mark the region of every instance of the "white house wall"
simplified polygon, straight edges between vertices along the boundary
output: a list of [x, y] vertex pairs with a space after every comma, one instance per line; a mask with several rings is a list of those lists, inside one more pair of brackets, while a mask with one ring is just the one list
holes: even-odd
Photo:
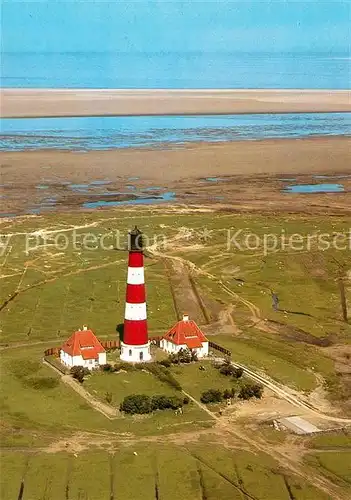
[[[184, 350], [188, 348], [187, 345], [178, 345], [171, 342], [163, 338], [160, 342], [160, 348], [169, 353], [177, 353], [182, 349]], [[196, 352], [197, 356], [200, 358], [207, 356], [208, 356], [209, 349], [208, 342], [202, 342], [202, 347], [193, 349], [192, 350]]]
[[60, 359], [63, 364], [69, 367], [78, 366], [82, 366], [91, 369], [95, 368], [96, 366], [106, 364], [106, 353], [99, 353], [98, 357], [98, 361], [94, 360], [84, 360], [81, 355], [77, 356], [71, 356], [67, 353], [62, 350], [60, 352]]
[[99, 353], [98, 358], [98, 363], [99, 365], [103, 365], [107, 363], [106, 352], [102, 353]]

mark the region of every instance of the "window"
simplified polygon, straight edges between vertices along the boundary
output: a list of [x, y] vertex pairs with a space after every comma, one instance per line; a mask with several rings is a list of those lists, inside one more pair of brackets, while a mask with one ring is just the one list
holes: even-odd
[[129, 353], [129, 357], [133, 356], [132, 355], [132, 351], [130, 348]]

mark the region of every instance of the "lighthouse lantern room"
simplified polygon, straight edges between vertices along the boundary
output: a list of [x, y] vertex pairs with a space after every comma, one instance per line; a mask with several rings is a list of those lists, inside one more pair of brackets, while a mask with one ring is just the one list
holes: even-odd
[[121, 342], [121, 348], [120, 359], [124, 361], [133, 362], [143, 362], [151, 360], [150, 347], [150, 342], [148, 341], [147, 320], [146, 300], [144, 270], [144, 262], [142, 233], [136, 226], [129, 234], [128, 244], [129, 250], [126, 299], [123, 338]]

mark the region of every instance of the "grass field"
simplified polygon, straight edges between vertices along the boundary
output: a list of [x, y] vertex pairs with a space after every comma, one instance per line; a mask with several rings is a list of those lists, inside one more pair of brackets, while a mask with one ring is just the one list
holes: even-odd
[[119, 449], [112, 454], [102, 451], [87, 451], [76, 456], [64, 453], [48, 454], [30, 454], [7, 452], [2, 453], [1, 498], [9, 500], [18, 496], [21, 480], [25, 481], [23, 500], [61, 500], [65, 498], [71, 500], [85, 499], [94, 500], [140, 500], [176, 500], [201, 500], [205, 498], [209, 500], [243, 500], [248, 496], [260, 500], [290, 500], [288, 488], [294, 492], [295, 500], [325, 500], [329, 497], [304, 481], [288, 474], [266, 455], [261, 454], [257, 455], [239, 450], [231, 450], [211, 444], [211, 454], [208, 453], [208, 443], [185, 446], [180, 446], [156, 444], [142, 445]]
[[349, 486], [349, 490], [351, 495], [351, 449], [348, 451], [343, 451], [339, 450], [334, 452], [319, 452], [308, 454], [305, 458], [306, 463], [322, 470], [332, 481], [342, 485], [346, 482]]
[[[209, 331], [210, 339], [230, 349], [233, 358], [293, 388], [307, 393], [318, 387], [322, 378], [336, 401], [351, 399], [351, 390], [324, 346], [337, 343], [340, 349], [351, 344], [351, 325], [342, 321], [337, 277], [343, 272], [347, 301], [351, 301], [349, 250], [319, 250], [312, 238], [309, 250], [292, 251], [282, 249], [264, 254], [262, 247], [250, 250], [228, 247], [228, 231], [252, 232], [263, 238], [264, 234], [299, 233], [306, 242], [309, 234], [347, 232], [351, 221], [345, 217], [264, 216], [165, 209], [163, 213], [140, 207], [136, 210], [128, 209], [77, 214], [55, 214], [42, 217], [25, 217], [1, 222], [0, 258], [1, 276], [0, 299], [0, 339], [3, 349], [1, 358], [2, 416], [2, 443], [5, 448], [2, 463], [3, 499], [17, 498], [21, 479], [25, 482], [24, 499], [147, 499], [165, 499], [244, 499], [249, 495], [258, 500], [311, 500], [328, 498], [322, 492], [281, 470], [279, 464], [264, 456], [252, 454], [241, 449], [229, 450], [210, 442], [180, 444], [160, 443], [162, 436], [185, 432], [212, 432], [213, 418], [193, 403], [179, 417], [168, 411], [141, 419], [125, 418], [110, 420], [94, 410], [70, 388], [48, 367], [41, 363], [44, 349], [61, 344], [76, 329], [86, 323], [101, 339], [116, 338], [116, 326], [123, 322], [127, 257], [124, 247], [128, 230], [137, 223], [150, 240], [145, 261], [150, 336], [167, 332], [177, 319], [178, 302], [188, 304], [190, 316], [205, 307], [210, 323], [201, 325]], [[118, 405], [127, 392], [168, 393], [173, 391], [150, 375], [140, 372], [124, 374], [97, 374], [83, 383], [96, 397], [103, 399], [106, 392], [113, 392], [113, 404]], [[63, 453], [44, 454], [40, 449], [64, 437], [83, 432], [150, 438], [150, 442], [118, 448], [114, 452], [86, 450], [77, 456]], [[317, 436], [313, 448], [308, 448], [310, 469], [347, 488], [349, 470], [333, 450], [323, 454], [319, 451], [325, 447], [349, 447], [343, 437]], [[202, 391], [211, 388], [224, 389], [232, 383], [208, 365], [203, 373], [194, 365], [171, 369], [185, 390], [198, 400]], [[188, 273], [203, 304], [188, 300], [191, 290], [175, 290], [172, 279], [180, 273]], [[279, 295], [280, 311], [272, 311], [271, 289]], [[129, 483], [127, 471], [133, 471], [134, 483]], [[274, 446], [274, 441], [267, 438], [267, 446]], [[100, 247], [103, 235], [105, 248]], [[348, 458], [345, 449], [341, 457]], [[26, 449], [38, 450], [27, 454]]]
[[[139, 435], [167, 433], [177, 430], [185, 430], [190, 425], [195, 429], [211, 426], [212, 418], [195, 405], [191, 404], [184, 409], [183, 415], [175, 416], [173, 411], [158, 412], [139, 421], [131, 417], [109, 420], [96, 411], [70, 388], [60, 381], [59, 376], [50, 368], [41, 363], [41, 346], [33, 346], [6, 351], [2, 356], [1, 382], [2, 398], [1, 409], [3, 420], [9, 426], [23, 433], [28, 430], [52, 432], [53, 436], [72, 430], [107, 430], [115, 432], [132, 432]], [[176, 392], [150, 374], [140, 371], [116, 374], [94, 374], [83, 383], [91, 393], [103, 400], [107, 391], [113, 394], [113, 404], [118, 407], [124, 396], [133, 393], [164, 394], [176, 394]], [[8, 431], [5, 427], [4, 432], [5, 438]], [[19, 442], [14, 438], [14, 445]]]

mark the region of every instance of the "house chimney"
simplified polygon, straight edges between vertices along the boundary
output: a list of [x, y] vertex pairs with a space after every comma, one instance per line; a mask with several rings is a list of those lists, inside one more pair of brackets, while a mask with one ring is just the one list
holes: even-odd
[[83, 329], [85, 332], [88, 328], [86, 325], [83, 325]]
[[185, 313], [183, 315], [183, 321], [185, 321], [185, 322], [189, 320], [189, 315]]

